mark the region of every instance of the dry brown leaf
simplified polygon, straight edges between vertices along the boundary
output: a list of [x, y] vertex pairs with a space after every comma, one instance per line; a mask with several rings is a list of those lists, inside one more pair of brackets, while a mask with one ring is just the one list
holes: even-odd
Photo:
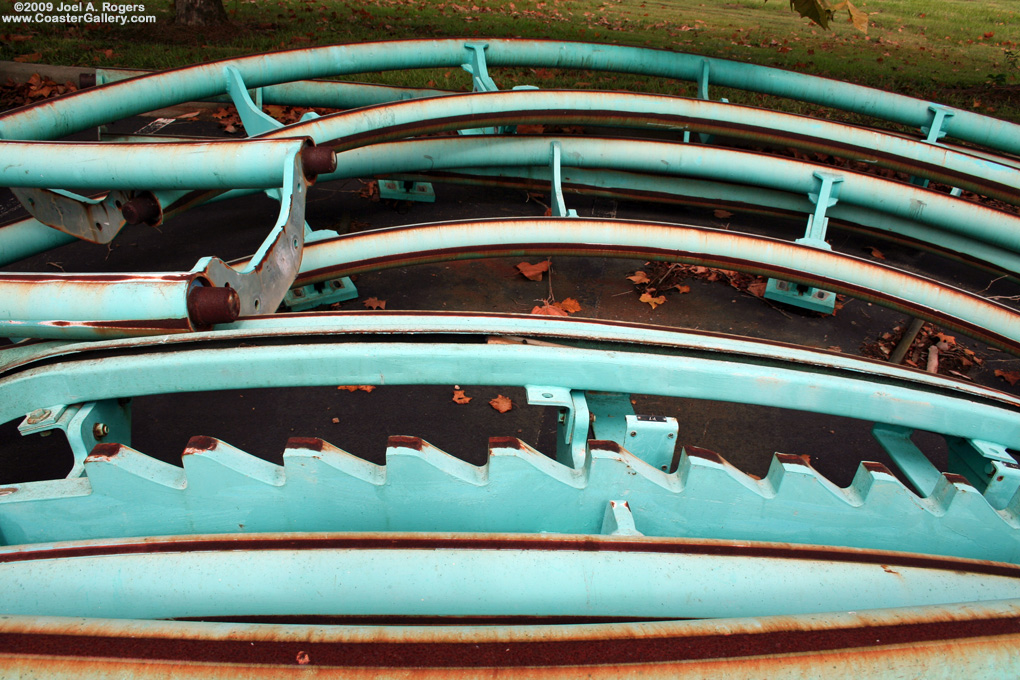
[[541, 306], [534, 306], [530, 313], [536, 315], [559, 316], [568, 316], [568, 313], [558, 305], [551, 305], [546, 303]]
[[639, 299], [642, 302], [649, 304], [653, 310], [658, 306], [664, 303], [666, 300], [665, 296], [660, 296], [654, 297], [646, 292], [641, 295]]
[[935, 335], [940, 341], [944, 342], [948, 345], [956, 345], [956, 340], [954, 336], [950, 336], [944, 333], [940, 332], [935, 334]]
[[511, 399], [503, 395], [498, 395], [495, 398], [489, 401], [489, 405], [499, 413], [504, 413], [510, 411], [512, 408], [512, 403]]
[[374, 391], [375, 386], [369, 385], [346, 385], [344, 386], [338, 386], [337, 389], [340, 390], [345, 390], [351, 392], [359, 391], [370, 392]]
[[520, 272], [520, 273], [530, 280], [535, 281], [541, 281], [543, 277], [543, 273], [547, 271], [551, 264], [550, 259], [533, 264], [522, 262], [515, 266]]
[[544, 125], [538, 124], [523, 124], [517, 126], [517, 134], [543, 134], [545, 130]]
[[713, 215], [717, 218], [724, 219], [732, 217], [733, 213], [725, 210], [719, 209], [715, 209]]
[[1000, 369], [995, 369], [994, 375], [1001, 378], [1013, 386], [1020, 380], [1020, 371], [1004, 371]]
[[682, 294], [690, 292], [690, 286], [678, 284], [675, 284], [673, 287], [680, 293]]
[[380, 300], [375, 297], [371, 297], [364, 300], [363, 304], [366, 308], [377, 309], [385, 309], [386, 305], [386, 300]]
[[633, 283], [637, 285], [648, 283], [650, 280], [647, 275], [644, 271], [637, 270], [634, 275], [625, 277]]
[[747, 287], [747, 292], [752, 295], [759, 298], [763, 297], [767, 287], [767, 280], [760, 280], [750, 283]]
[[465, 391], [457, 389], [453, 391], [452, 401], [458, 404], [466, 404], [470, 402], [473, 398], [465, 396]]
[[881, 251], [874, 247], [868, 247], [867, 249], [874, 258], [879, 259], [887, 259]]
[[14, 57], [13, 61], [21, 63], [32, 63], [40, 61], [43, 55], [39, 52], [32, 53], [21, 55]]
[[176, 116], [176, 119], [180, 120], [183, 119], [188, 119], [196, 117], [201, 113], [197, 110]]
[[576, 299], [567, 297], [556, 305], [568, 313], [575, 313], [581, 311], [582, 307]]

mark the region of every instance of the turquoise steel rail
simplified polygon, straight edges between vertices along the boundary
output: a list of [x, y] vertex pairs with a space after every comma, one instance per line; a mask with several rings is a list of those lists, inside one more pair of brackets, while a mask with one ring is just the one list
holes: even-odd
[[[874, 678], [910, 673], [992, 678], [1016, 675], [1020, 616], [1020, 398], [993, 388], [852, 356], [766, 342], [602, 320], [473, 313], [274, 313], [291, 289], [310, 290], [343, 276], [441, 260], [540, 255], [622, 257], [723, 267], [880, 303], [1020, 355], [1020, 313], [1007, 304], [926, 277], [832, 251], [823, 238], [830, 216], [1015, 274], [1020, 271], [1017, 216], [940, 190], [825, 165], [688, 142], [695, 133], [833, 155], [1020, 204], [1020, 127], [973, 113], [834, 81], [723, 60], [639, 48], [523, 40], [428, 40], [327, 47], [242, 58], [127, 79], [0, 115], [1, 185], [9, 187], [34, 217], [0, 228], [0, 261], [7, 263], [76, 239], [109, 244], [126, 224], [161, 224], [205, 202], [264, 191], [281, 204], [276, 223], [254, 256], [231, 262], [206, 256], [189, 271], [162, 273], [0, 273], [0, 335], [31, 340], [0, 346], [0, 424], [18, 420], [21, 434], [61, 433], [74, 459], [64, 479], [0, 482], [0, 664], [29, 673], [144, 677], [169, 660], [207, 677], [243, 672], [278, 677], [294, 671], [456, 676], [498, 671], [517, 676], [593, 675], [746, 677], [753, 672], [815, 678], [839, 658]], [[557, 424], [552, 451], [509, 436], [489, 437], [484, 465], [468, 464], [416, 436], [390, 436], [381, 466], [317, 438], [291, 437], [277, 465], [212, 437], [193, 436], [175, 466], [131, 447], [131, 398], [215, 390], [347, 385], [443, 385], [456, 383], [523, 387], [529, 407], [555, 409]], [[631, 393], [792, 409], [864, 420], [895, 468], [862, 461], [848, 487], [837, 487], [801, 457], [777, 454], [761, 479], [694, 445], [677, 446], [677, 420], [636, 416]], [[551, 217], [465, 220], [338, 235], [305, 224], [306, 197], [313, 182], [365, 177], [547, 184]], [[805, 237], [795, 242], [686, 225], [582, 218], [568, 208], [565, 189], [754, 205], [809, 215]], [[40, 142], [158, 107], [227, 94], [252, 137], [242, 141]], [[699, 100], [624, 93], [496, 91], [487, 67], [578, 67], [698, 82]], [[922, 140], [707, 100], [709, 85], [743, 88], [849, 110], [920, 129]], [[478, 92], [460, 95], [356, 84], [294, 81], [359, 72], [463, 65]], [[266, 115], [255, 101], [340, 106], [388, 102], [284, 126]], [[513, 134], [514, 126], [531, 123], [598, 126], [631, 138]], [[949, 462], [940, 469], [912, 436], [921, 430], [944, 436]], [[945, 146], [943, 137], [986, 146], [985, 152]], [[71, 192], [108, 191], [95, 199]]]

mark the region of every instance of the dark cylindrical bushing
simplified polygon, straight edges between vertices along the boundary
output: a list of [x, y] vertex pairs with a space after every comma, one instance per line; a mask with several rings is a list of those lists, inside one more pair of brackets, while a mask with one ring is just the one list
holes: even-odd
[[132, 225], [144, 223], [157, 224], [161, 218], [162, 212], [161, 207], [157, 199], [150, 194], [142, 194], [129, 200], [122, 206], [121, 211], [126, 223]]
[[335, 171], [337, 166], [336, 154], [331, 147], [323, 146], [308, 146], [302, 152], [302, 159], [305, 176], [310, 179], [320, 174], [326, 174]]
[[228, 323], [235, 321], [240, 316], [240, 302], [238, 294], [233, 288], [224, 287], [196, 286], [189, 291], [187, 306], [189, 318], [196, 327], [206, 328], [215, 324]]

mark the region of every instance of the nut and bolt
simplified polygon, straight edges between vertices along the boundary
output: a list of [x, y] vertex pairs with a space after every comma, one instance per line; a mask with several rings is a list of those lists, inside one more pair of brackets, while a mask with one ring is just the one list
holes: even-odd
[[34, 425], [50, 417], [52, 413], [50, 409], [41, 408], [43, 409], [37, 409], [28, 414], [27, 419], [27, 423], [30, 425]]
[[108, 426], [104, 423], [96, 423], [93, 427], [92, 433], [94, 438], [98, 440], [102, 439], [109, 434], [109, 430]]

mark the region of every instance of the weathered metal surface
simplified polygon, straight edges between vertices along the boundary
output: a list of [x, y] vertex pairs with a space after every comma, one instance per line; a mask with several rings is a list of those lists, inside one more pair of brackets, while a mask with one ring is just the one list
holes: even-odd
[[452, 259], [543, 254], [613, 256], [708, 265], [768, 275], [829, 290], [891, 306], [1016, 352], [1020, 350], [1020, 317], [1011, 308], [935, 281], [848, 255], [820, 250], [779, 240], [705, 228], [619, 220], [524, 218], [471, 221], [395, 228], [352, 234], [308, 244], [297, 281], [298, 285], [363, 271]]
[[[1020, 566], [898, 553], [767, 543], [664, 539], [636, 536], [402, 533], [390, 533], [210, 535], [34, 545], [0, 548], [0, 578], [7, 586], [1, 614], [139, 619], [286, 617], [613, 617], [639, 619], [733, 618], [1010, 600], [1020, 595]], [[707, 590], [697, 573], [711, 573], [721, 587]], [[280, 598], [280, 584], [272, 574], [287, 574], [287, 597]], [[778, 585], [795, 571], [796, 584]]]
[[969, 677], [1009, 677], [1016, 674], [1019, 608], [1015, 599], [998, 602], [794, 616], [782, 616], [704, 621], [641, 622], [585, 625], [455, 626], [303, 625], [126, 621], [70, 618], [0, 617], [1, 653], [5, 669], [54, 677], [165, 677], [170, 663], [174, 673], [202, 678], [325, 677], [377, 678], [381, 677], [456, 678], [492, 675], [538, 678], [619, 677], [622, 668], [633, 678], [748, 678], [873, 678], [910, 674], [941, 680]]
[[[457, 67], [471, 59], [465, 40], [448, 39], [377, 42], [304, 49], [216, 62], [139, 77], [105, 86], [82, 90], [58, 101], [44, 101], [0, 117], [0, 136], [6, 139], [54, 138], [119, 118], [186, 101], [198, 100], [224, 93], [226, 85], [220, 75], [227, 64], [236, 68], [248, 87], [258, 87], [302, 79], [408, 68]], [[612, 45], [512, 39], [485, 40], [485, 56], [488, 67], [549, 67], [638, 73], [697, 82], [708, 69], [712, 84], [784, 96], [848, 110], [918, 128], [932, 124], [933, 103], [829, 79], [733, 61], [667, 51]], [[949, 136], [1013, 153], [1020, 152], [1016, 125], [968, 111], [942, 108], [951, 115], [941, 129]], [[61, 114], [70, 107], [76, 111], [74, 116]]]

